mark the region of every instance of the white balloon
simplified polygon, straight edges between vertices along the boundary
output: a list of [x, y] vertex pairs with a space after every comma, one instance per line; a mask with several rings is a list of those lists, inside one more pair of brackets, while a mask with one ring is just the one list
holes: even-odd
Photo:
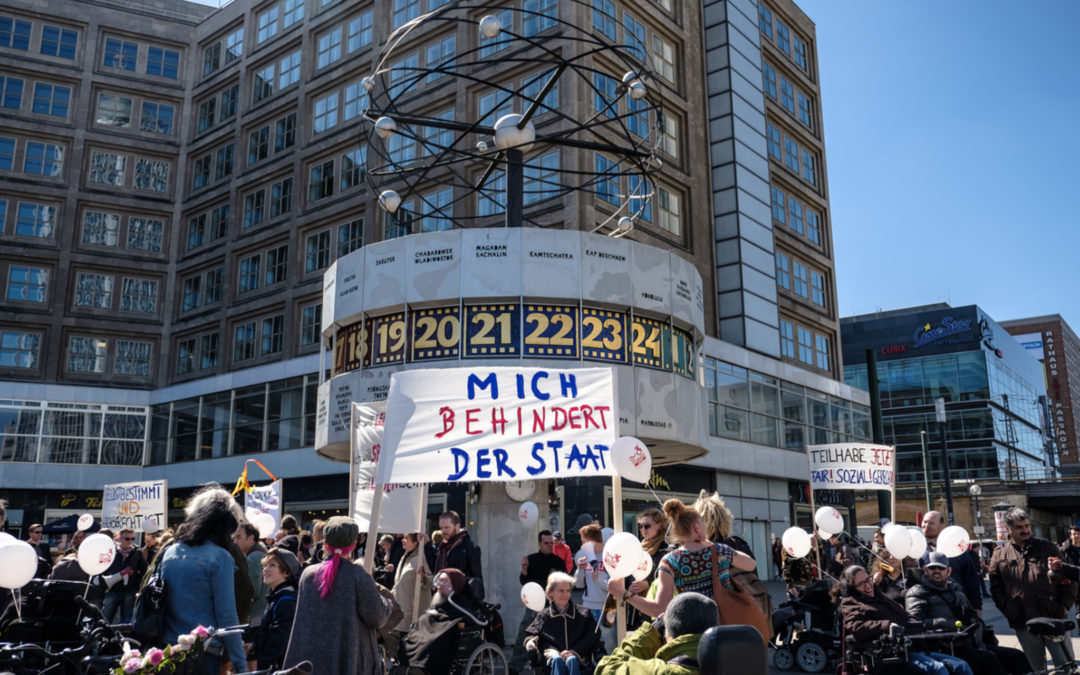
[[529, 582], [521, 588], [521, 597], [522, 601], [527, 608], [539, 613], [544, 609], [547, 600], [544, 589], [541, 585], [536, 582]]
[[264, 512], [256, 514], [251, 520], [251, 524], [258, 530], [260, 539], [266, 539], [274, 536], [277, 529], [277, 524], [275, 519], [270, 513]]
[[844, 524], [842, 515], [837, 509], [831, 506], [822, 506], [817, 511], [815, 515], [815, 522], [821, 532], [831, 535], [844, 531]]
[[970, 546], [970, 537], [967, 531], [963, 527], [954, 525], [945, 528], [938, 536], [937, 545], [937, 551], [945, 553], [947, 557], [952, 558], [956, 557], [966, 552]]
[[112, 539], [105, 534], [97, 533], [86, 537], [78, 549], [78, 561], [80, 568], [90, 576], [98, 575], [105, 571], [112, 563], [116, 553], [116, 548]]
[[781, 539], [782, 545], [787, 554], [794, 558], [803, 558], [811, 551], [811, 541], [810, 536], [806, 531], [799, 527], [791, 527], [784, 532]]
[[637, 567], [632, 574], [635, 580], [641, 581], [646, 580], [653, 570], [653, 557], [643, 550], [643, 554]]
[[0, 544], [4, 543], [4, 542], [12, 540], [16, 540], [16, 538], [8, 533], [0, 531]]
[[645, 443], [636, 438], [628, 436], [624, 436], [617, 439], [611, 448], [610, 455], [613, 466], [617, 475], [631, 481], [644, 484], [650, 480], [652, 464], [651, 454]]
[[609, 539], [614, 535], [614, 531], [611, 527], [606, 527], [601, 530], [602, 537], [602, 541], [606, 544]]
[[899, 560], [901, 560], [908, 555], [911, 547], [911, 540], [910, 531], [903, 527], [897, 526], [884, 533], [884, 540], [886, 549]]
[[595, 542], [591, 541], [587, 541], [583, 543], [579, 552], [584, 555], [591, 559], [589, 560], [595, 559]]
[[0, 542], [0, 587], [11, 589], [21, 588], [34, 578], [38, 564], [38, 556], [33, 546], [24, 541], [11, 539]]
[[94, 519], [92, 515], [87, 513], [81, 515], [78, 519], [77, 523], [77, 527], [78, 531], [85, 531], [92, 527], [94, 522]]
[[539, 515], [539, 510], [537, 505], [531, 501], [527, 501], [520, 506], [518, 515], [521, 525], [526, 528], [531, 528], [537, 522]]
[[908, 528], [911, 540], [911, 546], [908, 552], [908, 557], [915, 559], [920, 559], [927, 549], [927, 542], [921, 530], [914, 527]]
[[639, 541], [633, 534], [626, 532], [621, 532], [613, 535], [605, 544], [603, 551], [603, 565], [611, 578], [624, 578], [631, 575], [637, 567], [644, 552]]

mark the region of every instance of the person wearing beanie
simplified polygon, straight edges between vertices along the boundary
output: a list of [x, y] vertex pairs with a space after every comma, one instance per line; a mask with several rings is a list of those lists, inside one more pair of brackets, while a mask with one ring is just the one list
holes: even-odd
[[636, 631], [625, 638], [618, 648], [600, 660], [594, 671], [594, 675], [612, 675], [616, 673], [632, 673], [636, 675], [696, 675], [698, 646], [702, 634], [711, 627], [718, 625], [717, 605], [712, 599], [696, 592], [679, 593], [667, 606], [663, 621], [645, 622]]
[[456, 653], [460, 632], [460, 626], [475, 623], [466, 613], [473, 612], [473, 604], [465, 592], [467, 577], [460, 569], [446, 568], [436, 573], [433, 580], [434, 591], [429, 611], [422, 613], [401, 642], [399, 657], [400, 665], [412, 671], [418, 668], [427, 675], [449, 675], [454, 660], [446, 655]]
[[377, 642], [377, 629], [384, 627], [389, 630], [400, 618], [400, 610], [388, 592], [382, 593], [370, 575], [360, 564], [351, 561], [359, 533], [358, 525], [350, 517], [336, 516], [329, 520], [324, 529], [325, 562], [306, 567], [301, 575], [294, 622], [283, 666], [287, 669], [307, 660], [313, 664], [314, 672], [367, 675], [377, 672], [381, 663]]
[[300, 561], [291, 551], [274, 547], [261, 558], [262, 582], [271, 590], [266, 599], [266, 606], [259, 624], [255, 629], [250, 657], [257, 662], [257, 670], [278, 669], [283, 662], [294, 620], [297, 601], [297, 578], [300, 572]]

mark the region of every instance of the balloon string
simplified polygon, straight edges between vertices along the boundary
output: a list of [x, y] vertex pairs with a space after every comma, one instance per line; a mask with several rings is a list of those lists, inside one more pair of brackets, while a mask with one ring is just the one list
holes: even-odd
[[17, 617], [20, 622], [22, 621], [21, 616], [20, 597], [16, 596], [15, 589], [10, 589], [15, 607], [16, 607]]
[[[886, 564], [889, 564], [889, 562], [877, 553], [873, 551], [873, 549], [867, 546], [856, 538], [853, 538], [857, 546], [867, 551], [876, 558], [880, 561]], [[902, 567], [902, 558], [900, 561]]]
[[652, 494], [661, 508], [662, 511], [663, 506], [663, 502], [656, 493], [652, 486], [647, 483], [646, 484]]
[[[594, 630], [594, 632], [599, 632], [604, 616], [604, 609], [602, 608]], [[605, 597], [604, 607], [608, 606], [607, 605], [607, 599], [612, 595], [608, 592]]]

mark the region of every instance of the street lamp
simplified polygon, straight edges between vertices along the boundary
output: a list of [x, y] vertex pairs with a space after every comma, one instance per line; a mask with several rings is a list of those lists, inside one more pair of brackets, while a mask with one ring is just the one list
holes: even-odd
[[981, 536], [983, 533], [983, 529], [980, 522], [981, 513], [979, 509], [979, 496], [981, 495], [982, 491], [981, 487], [975, 483], [969, 486], [969, 494], [975, 501], [973, 533], [977, 536]]

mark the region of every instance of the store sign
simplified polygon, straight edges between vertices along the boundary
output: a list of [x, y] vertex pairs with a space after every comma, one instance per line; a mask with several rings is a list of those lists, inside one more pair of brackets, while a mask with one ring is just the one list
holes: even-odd
[[974, 322], [970, 319], [955, 319], [951, 317], [945, 317], [940, 320], [936, 326], [929, 322], [917, 328], [913, 335], [914, 348], [919, 348], [949, 337], [965, 333], [972, 332]]
[[532, 368], [479, 367], [398, 372], [392, 376], [377, 483], [497, 481], [612, 475], [608, 454], [616, 436], [613, 371], [604, 367], [563, 370]]

